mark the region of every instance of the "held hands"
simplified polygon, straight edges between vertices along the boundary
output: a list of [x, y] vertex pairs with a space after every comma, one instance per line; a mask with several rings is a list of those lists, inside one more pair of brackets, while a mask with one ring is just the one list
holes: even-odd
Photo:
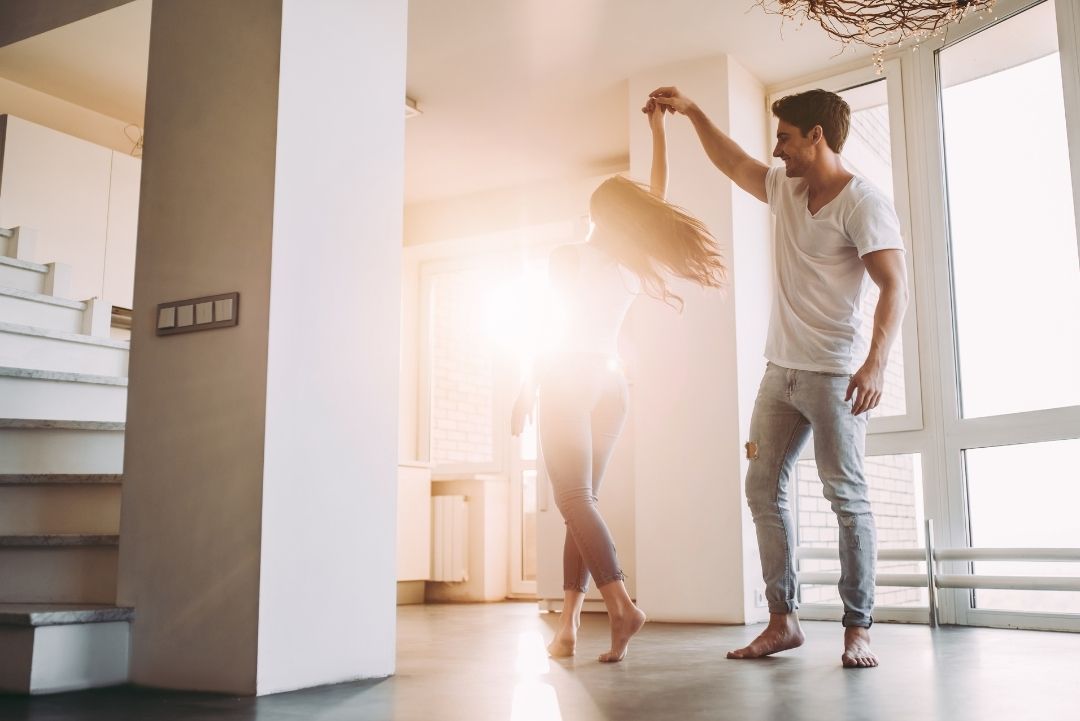
[[529, 392], [529, 389], [523, 388], [520, 393], [513, 406], [511, 417], [511, 432], [514, 437], [521, 435], [527, 422], [532, 422], [535, 400], [535, 392]]
[[658, 88], [650, 93], [648, 102], [660, 105], [670, 112], [676, 112], [682, 114], [687, 114], [694, 106], [694, 102], [680, 92], [678, 88], [673, 86], [666, 86]]
[[852, 414], [857, 415], [876, 408], [880, 401], [884, 385], [884, 366], [867, 360], [851, 378], [846, 392], [845, 401], [851, 400], [854, 394], [854, 401], [852, 405]]
[[642, 110], [648, 117], [650, 128], [654, 134], [663, 134], [665, 131], [665, 121], [668, 110], [662, 105], [656, 102], [654, 99], [650, 98], [646, 103]]

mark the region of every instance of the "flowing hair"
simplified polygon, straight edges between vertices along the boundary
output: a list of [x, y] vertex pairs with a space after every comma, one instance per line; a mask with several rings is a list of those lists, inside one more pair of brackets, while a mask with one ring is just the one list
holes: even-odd
[[681, 297], [671, 292], [662, 270], [705, 287], [721, 288], [727, 283], [727, 269], [715, 239], [703, 223], [682, 209], [651, 193], [644, 185], [620, 176], [613, 176], [601, 184], [591, 196], [590, 213], [597, 230], [592, 241], [640, 277], [645, 293], [681, 310], [684, 304]]

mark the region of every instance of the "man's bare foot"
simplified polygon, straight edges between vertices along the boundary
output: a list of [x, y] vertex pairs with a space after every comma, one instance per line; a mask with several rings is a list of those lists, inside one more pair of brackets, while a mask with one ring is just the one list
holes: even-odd
[[552, 642], [548, 645], [547, 650], [550, 656], [556, 658], [570, 657], [574, 655], [576, 647], [577, 628], [561, 626], [557, 632]]
[[753, 659], [796, 648], [804, 643], [805, 638], [795, 613], [786, 614], [772, 613], [766, 629], [753, 641], [747, 646], [727, 653], [727, 659]]
[[599, 655], [599, 661], [605, 663], [619, 662], [625, 657], [630, 640], [642, 627], [646, 620], [646, 614], [635, 606], [630, 606], [630, 610], [621, 617], [610, 617], [612, 643], [609, 652]]
[[847, 627], [845, 631], [845, 648], [842, 658], [842, 665], [846, 668], [862, 668], [875, 667], [879, 665], [879, 661], [870, 648], [870, 637], [868, 629], [860, 627]]

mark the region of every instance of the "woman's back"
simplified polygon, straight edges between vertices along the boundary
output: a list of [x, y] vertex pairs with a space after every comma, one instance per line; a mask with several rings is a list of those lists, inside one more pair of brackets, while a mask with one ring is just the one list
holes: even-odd
[[579, 243], [560, 246], [551, 253], [551, 274], [557, 297], [561, 301], [564, 331], [556, 348], [558, 352], [600, 354], [612, 357], [617, 356], [617, 339], [628, 309], [635, 298], [641, 291], [641, 283], [636, 275], [592, 243]]

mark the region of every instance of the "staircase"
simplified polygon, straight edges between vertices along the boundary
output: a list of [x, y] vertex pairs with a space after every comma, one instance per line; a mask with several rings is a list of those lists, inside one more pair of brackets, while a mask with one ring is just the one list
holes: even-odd
[[33, 237], [26, 229], [0, 230], [0, 692], [46, 693], [122, 683], [128, 679], [128, 638], [133, 609], [116, 607], [118, 541], [127, 387], [128, 341], [110, 339], [110, 307], [96, 299], [77, 301], [64, 298], [70, 271], [61, 264], [41, 265], [33, 262]]

